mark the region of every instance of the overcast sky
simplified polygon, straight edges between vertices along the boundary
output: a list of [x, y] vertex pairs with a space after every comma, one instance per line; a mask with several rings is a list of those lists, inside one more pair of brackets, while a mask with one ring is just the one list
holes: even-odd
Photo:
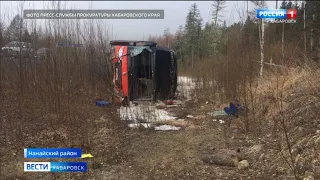
[[[68, 1], [63, 3], [62, 9], [136, 9], [164, 9], [165, 17], [164, 19], [154, 20], [108, 20], [110, 19], [103, 20], [109, 27], [113, 26], [114, 36], [117, 39], [140, 40], [144, 38], [146, 40], [150, 34], [153, 35], [159, 35], [163, 33], [166, 28], [169, 28], [171, 32], [175, 32], [179, 26], [185, 24], [186, 16], [190, 7], [193, 3], [197, 4], [204, 22], [208, 22], [211, 18], [210, 14], [212, 1], [139, 1]], [[19, 4], [24, 3], [24, 9], [52, 9], [50, 2], [46, 1], [0, 1], [0, 20], [6, 24], [8, 24], [19, 11]], [[224, 19], [227, 23], [229, 25], [240, 20], [239, 15], [239, 10], [245, 10], [247, 5], [247, 1], [227, 1], [225, 9], [223, 13]], [[268, 7], [271, 8], [275, 8], [275, 1], [267, 1]], [[253, 7], [249, 1], [249, 9]], [[31, 22], [36, 20], [27, 20]]]

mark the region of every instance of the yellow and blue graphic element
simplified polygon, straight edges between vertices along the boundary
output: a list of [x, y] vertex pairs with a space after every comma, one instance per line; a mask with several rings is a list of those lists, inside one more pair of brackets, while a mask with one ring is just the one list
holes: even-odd
[[94, 156], [93, 157], [90, 153], [88, 154], [82, 154], [81, 158], [93, 158]]
[[87, 172], [87, 162], [24, 162], [24, 172]]

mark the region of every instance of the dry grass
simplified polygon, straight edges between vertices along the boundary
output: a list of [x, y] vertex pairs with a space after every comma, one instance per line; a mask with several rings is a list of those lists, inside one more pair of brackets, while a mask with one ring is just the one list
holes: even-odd
[[[112, 101], [113, 94], [111, 61], [109, 52], [106, 51], [108, 46], [108, 37], [101, 30], [102, 23], [92, 22], [87, 24], [68, 20], [58, 22], [54, 20], [48, 20], [42, 32], [39, 31], [39, 42], [34, 42], [36, 47], [48, 47], [52, 52], [44, 61], [33, 58], [27, 59], [20, 57], [13, 59], [0, 56], [0, 124], [0, 161], [1, 165], [0, 177], [6, 179], [50, 179], [53, 174], [29, 174], [23, 173], [23, 148], [32, 147], [79, 147], [95, 156], [104, 158], [96, 158], [97, 161], [113, 164], [121, 161], [121, 154], [118, 150], [126, 140], [125, 136], [126, 130], [116, 113], [116, 106], [101, 108], [94, 105], [97, 98]], [[55, 43], [85, 44], [81, 48], [57, 47]], [[71, 174], [69, 178], [76, 178], [85, 179], [88, 174], [78, 175]], [[81, 26], [85, 26], [82, 32], [73, 30]], [[65, 179], [69, 174], [56, 176]], [[106, 114], [106, 119], [99, 119]], [[93, 27], [98, 28], [96, 32]], [[22, 41], [21, 37], [16, 39]]]

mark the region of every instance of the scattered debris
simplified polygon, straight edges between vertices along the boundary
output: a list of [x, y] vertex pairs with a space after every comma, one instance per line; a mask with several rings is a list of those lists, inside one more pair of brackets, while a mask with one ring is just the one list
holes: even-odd
[[228, 107], [224, 107], [224, 110], [218, 110], [208, 113], [207, 114], [214, 117], [220, 117], [223, 118], [221, 117], [231, 116], [229, 115], [236, 117], [238, 117], [239, 113], [243, 113], [246, 112], [247, 108], [245, 107], [243, 107], [239, 104], [235, 105], [234, 103], [230, 103]]
[[224, 110], [224, 112], [228, 114], [237, 116], [238, 114], [239, 109], [241, 106], [240, 104], [230, 103], [229, 102], [229, 107], [225, 107]]
[[195, 117], [192, 115], [188, 115], [185, 117], [192, 119]]
[[214, 149], [214, 152], [211, 154], [206, 154], [202, 156], [201, 160], [206, 163], [218, 165], [223, 166], [227, 166], [234, 167], [238, 166], [239, 161], [242, 161], [244, 157], [243, 153], [242, 153], [239, 148], [237, 151], [226, 149]]
[[238, 133], [240, 131], [237, 129], [233, 129], [232, 132], [234, 133]]
[[277, 173], [280, 174], [285, 174], [287, 169], [283, 167], [278, 167], [276, 170]]
[[316, 179], [320, 179], [320, 166], [315, 166], [313, 167], [314, 171], [314, 176]]
[[107, 101], [101, 100], [97, 100], [96, 102], [96, 106], [101, 107], [107, 106], [111, 105], [111, 103]]
[[213, 112], [207, 113], [207, 114], [214, 117], [221, 116], [225, 116], [229, 114], [225, 113], [226, 112], [222, 110], [218, 110]]
[[145, 104], [140, 104], [137, 106], [121, 107], [119, 111], [120, 117], [123, 120], [128, 120], [135, 121], [142, 120], [145, 122], [163, 121], [170, 120], [175, 120], [176, 118], [168, 112], [162, 109], [158, 109], [154, 106], [149, 104], [143, 105]]
[[155, 130], [162, 131], [179, 130], [181, 129], [181, 127], [179, 127], [168, 125], [160, 125], [162, 126], [158, 126], [154, 128]]
[[213, 164], [222, 166], [226, 166], [235, 167], [235, 160], [230, 157], [225, 155], [220, 155], [222, 154], [218, 155], [214, 154], [215, 155], [205, 155], [200, 159], [204, 162], [209, 164]]
[[204, 115], [197, 115], [199, 116], [195, 116], [194, 119], [205, 119], [207, 117]]
[[250, 147], [246, 153], [248, 156], [249, 154], [255, 156], [259, 154], [260, 154], [261, 151], [263, 147], [262, 145], [252, 145], [254, 146]]
[[320, 145], [320, 135], [315, 141], [315, 145]]
[[134, 123], [132, 124], [128, 124], [129, 127], [134, 128], [142, 127], [147, 128], [151, 128], [152, 127], [151, 123]]
[[249, 162], [247, 160], [243, 160], [238, 163], [238, 168], [239, 170], [246, 169], [249, 167]]
[[304, 179], [302, 180], [314, 180], [314, 173], [312, 172], [306, 171], [304, 175]]
[[165, 100], [163, 101], [165, 105], [174, 105], [176, 103], [172, 100]]
[[220, 121], [218, 122], [222, 124], [226, 122], [222, 120], [219, 120]]

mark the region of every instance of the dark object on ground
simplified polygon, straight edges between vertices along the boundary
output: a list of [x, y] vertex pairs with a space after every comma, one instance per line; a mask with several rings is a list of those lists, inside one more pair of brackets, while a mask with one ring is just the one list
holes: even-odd
[[207, 163], [212, 164], [223, 166], [227, 166], [234, 167], [238, 165], [238, 162], [244, 159], [244, 155], [240, 151], [240, 149], [235, 150], [237, 151], [226, 149], [214, 149], [212, 153], [208, 154], [204, 154], [201, 158], [203, 162]]
[[238, 117], [240, 115], [238, 114], [243, 114], [247, 112], [247, 108], [243, 106], [239, 105], [241, 104], [236, 104], [231, 102], [229, 105], [229, 107], [225, 107], [224, 109], [225, 113]]
[[106, 101], [101, 100], [97, 100], [99, 101], [96, 101], [96, 106], [101, 107], [107, 106], [111, 105], [111, 103]]
[[226, 166], [235, 167], [236, 165], [233, 159], [230, 157], [223, 155], [206, 155], [201, 158], [202, 161], [209, 164], [213, 164], [221, 166]]
[[164, 104], [168, 105], [172, 105], [176, 103], [172, 100], [164, 100], [164, 102], [163, 100]]
[[230, 103], [229, 106], [230, 107], [225, 107], [224, 110], [227, 114], [236, 115], [238, 111], [238, 108], [236, 108], [240, 106], [240, 104], [235, 105], [234, 103]]

